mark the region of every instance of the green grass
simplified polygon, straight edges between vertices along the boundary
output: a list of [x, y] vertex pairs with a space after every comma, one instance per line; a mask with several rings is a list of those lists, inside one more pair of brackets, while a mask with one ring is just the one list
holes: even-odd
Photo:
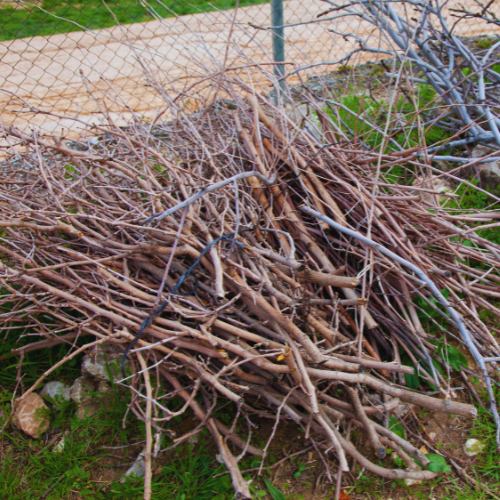
[[[124, 484], [116, 480], [107, 484], [98, 481], [101, 471], [106, 468], [117, 469], [123, 474], [141, 451], [144, 444], [132, 445], [145, 440], [145, 425], [129, 412], [124, 427], [123, 422], [130, 399], [130, 393], [112, 384], [113, 392], [111, 396], [97, 393], [94, 397], [103, 398], [99, 412], [92, 417], [80, 419], [75, 416], [76, 405], [72, 402], [51, 405], [50, 415], [51, 423], [50, 431], [64, 436], [65, 443], [63, 453], [53, 453], [54, 443], [47, 445], [48, 435], [37, 441], [30, 438], [9, 424], [4, 431], [0, 451], [0, 499], [20, 500], [78, 498], [105, 500], [119, 499], [138, 500], [143, 498], [144, 478], [129, 478]], [[217, 461], [211, 437], [207, 430], [201, 430], [197, 445], [186, 444], [159, 455], [159, 462], [153, 462], [154, 473], [152, 488], [154, 500], [166, 498], [174, 500], [228, 500], [234, 497], [233, 487], [225, 466]], [[20, 315], [15, 322], [6, 324], [7, 330], [0, 342], [0, 428], [10, 416], [13, 390], [16, 386], [19, 357], [12, 355], [11, 350], [40, 340], [33, 322]], [[27, 388], [38, 379], [40, 375], [68, 354], [69, 347], [65, 344], [50, 348], [26, 353], [21, 368], [24, 383]], [[53, 372], [46, 381], [57, 380], [71, 384], [80, 375], [81, 355], [67, 362]], [[252, 499], [282, 499], [275, 487], [251, 481]], [[237, 412], [236, 408], [230, 401], [216, 409], [215, 416], [230, 426]], [[38, 313], [37, 318], [48, 332], [61, 327], [49, 313]], [[239, 463], [242, 471], [260, 466], [260, 459], [248, 456]], [[128, 451], [121, 459], [111, 456], [117, 452], [106, 447], [125, 447]], [[186, 415], [174, 417], [173, 426], [180, 425], [190, 414], [189, 409]], [[163, 403], [175, 408], [183, 402], [175, 397]], [[0, 306], [0, 312], [7, 312], [13, 305], [7, 302]], [[172, 446], [171, 438], [164, 437], [162, 447]], [[89, 337], [81, 337], [77, 345], [85, 344]], [[236, 427], [236, 431], [244, 435], [245, 428]], [[277, 460], [271, 453], [269, 457], [273, 464]], [[1, 290], [3, 298], [8, 295], [7, 290]], [[161, 388], [157, 397], [165, 395]], [[298, 464], [299, 474], [304, 469]], [[79, 496], [72, 496], [71, 492], [76, 492]], [[152, 375], [153, 385], [157, 379]], [[258, 443], [263, 448], [265, 441]], [[246, 474], [248, 480], [253, 478]]]
[[[191, 2], [180, 0], [166, 0], [162, 2], [156, 0], [146, 1], [147, 7], [138, 0], [109, 0], [105, 2], [101, 0], [87, 0], [83, 2], [76, 0], [44, 0], [40, 3], [0, 6], [0, 41], [43, 35], [44, 36], [88, 29], [96, 30], [113, 26], [117, 24], [128, 24], [147, 21], [155, 19], [154, 13], [160, 17], [164, 18], [176, 15], [184, 15], [215, 10], [223, 10], [236, 7], [238, 0], [223, 0], [211, 2], [207, 0], [191, 0]], [[239, 7], [256, 4], [265, 3], [265, 0], [239, 0]]]
[[[341, 102], [347, 109], [338, 108], [334, 110], [330, 109], [326, 110], [332, 121], [348, 135], [353, 134], [363, 140], [363, 142], [375, 150], [379, 149], [383, 141], [383, 134], [379, 131], [385, 128], [387, 119], [388, 103], [372, 99], [370, 95], [363, 93], [352, 93], [342, 98]], [[390, 126], [389, 132], [394, 140], [403, 147], [410, 148], [422, 144], [422, 139], [418, 130], [408, 131], [402, 129], [401, 124], [406, 125], [412, 123], [417, 113], [423, 109], [429, 110], [434, 106], [437, 93], [430, 85], [419, 84], [415, 88], [415, 99], [413, 103], [406, 99], [401, 97], [391, 110], [393, 116], [397, 115], [401, 118]], [[424, 131], [425, 143], [429, 146], [450, 137], [449, 133], [434, 127], [430, 127]], [[378, 130], [372, 126], [377, 125]]]
[[[471, 210], [487, 210], [498, 209], [498, 203], [494, 202], [487, 194], [476, 190], [470, 187], [465, 184], [461, 184], [455, 192], [460, 197], [454, 200], [448, 199], [444, 207], [448, 209], [455, 209], [455, 214], [463, 214], [467, 213]], [[500, 230], [497, 228], [489, 228], [475, 232], [478, 236], [496, 244], [500, 244]], [[476, 177], [469, 180], [474, 186], [478, 186], [479, 182]], [[485, 224], [485, 222], [474, 224], [478, 226]], [[500, 195], [500, 190], [492, 194]], [[486, 191], [490, 192], [487, 186]], [[470, 242], [467, 243], [472, 245]]]
[[[116, 499], [139, 500], [143, 498], [144, 478], [130, 478], [123, 484], [117, 481], [108, 484], [96, 481], [96, 469], [102, 470], [107, 468], [125, 470], [141, 451], [143, 444], [131, 447], [121, 460], [111, 457], [111, 461], [101, 461], [117, 452], [105, 446], [117, 447], [142, 441], [144, 437], [144, 424], [133, 419], [124, 430], [122, 422], [128, 403], [128, 397], [116, 390], [111, 403], [104, 400], [98, 415], [81, 420], [75, 417], [73, 403], [66, 403], [60, 406], [56, 416], [52, 423], [52, 428], [58, 427], [65, 440], [63, 453], [53, 453], [52, 446], [46, 446], [43, 440], [37, 441], [31, 440], [15, 429], [4, 433], [3, 465], [0, 469], [0, 498], [15, 500], [27, 500], [44, 498], [48, 500], [59, 500], [70, 497], [70, 492], [78, 493], [81, 498], [90, 498], [98, 500], [112, 500]], [[174, 500], [228, 500], [233, 497], [233, 488], [225, 467], [215, 460], [213, 454], [208, 451], [203, 435], [193, 451], [193, 445], [182, 446], [167, 453], [168, 461], [155, 469], [152, 486], [153, 500], [166, 498]], [[0, 403], [3, 419], [8, 418], [9, 407], [4, 396]], [[164, 442], [164, 446], [171, 444]]]
[[[56, 454], [53, 449], [55, 443], [47, 444], [44, 436], [38, 441], [30, 439], [12, 426], [3, 433], [3, 444], [0, 454], [0, 498], [12, 500], [61, 500], [67, 498], [106, 500], [142, 500], [144, 492], [144, 478], [129, 477], [123, 484], [119, 480], [144, 447], [145, 431], [144, 424], [130, 414], [125, 428], [122, 424], [130, 399], [129, 393], [114, 387], [113, 395], [93, 394], [102, 399], [99, 412], [91, 417], [80, 419], [75, 416], [75, 405], [71, 402], [59, 402], [57, 410], [52, 416], [51, 428], [64, 436], [64, 450]], [[208, 431], [203, 429], [198, 435], [198, 442], [194, 444], [186, 443], [159, 455], [159, 459], [153, 463], [152, 500], [229, 500], [235, 497], [230, 477], [225, 466], [219, 462]], [[260, 478], [256, 483], [249, 474], [244, 475], [249, 482], [253, 500], [298, 500], [300, 495], [285, 495], [266, 478]], [[9, 416], [11, 393], [6, 389], [0, 396], [0, 428]], [[260, 466], [260, 458], [248, 456], [240, 462], [241, 469], [252, 469]], [[118, 470], [114, 481], [99, 481], [105, 469]], [[172, 445], [171, 439], [165, 436], [161, 447], [165, 448]], [[124, 451], [121, 456], [115, 457], [118, 449]], [[303, 472], [304, 468], [298, 461], [298, 470]], [[263, 470], [270, 474], [267, 464]], [[78, 498], [69, 494], [76, 493]]]
[[[498, 489], [500, 486], [500, 458], [495, 440], [496, 432], [496, 428], [490, 412], [481, 407], [478, 407], [478, 417], [474, 420], [474, 424], [471, 433], [471, 437], [478, 439], [486, 444], [485, 452], [478, 454], [474, 468], [479, 476], [492, 487], [493, 485]], [[489, 399], [486, 389], [475, 383], [476, 389], [483, 401], [488, 401]], [[493, 385], [493, 391], [498, 402], [500, 396], [500, 389], [497, 385]]]

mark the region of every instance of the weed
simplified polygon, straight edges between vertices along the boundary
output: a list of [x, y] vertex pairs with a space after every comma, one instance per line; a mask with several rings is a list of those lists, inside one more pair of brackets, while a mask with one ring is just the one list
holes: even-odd
[[352, 68], [352, 66], [350, 65], [340, 65], [338, 68], [338, 72], [342, 73], [346, 73], [350, 71]]
[[264, 481], [269, 492], [273, 500], [286, 500], [286, 498], [284, 494], [278, 489], [274, 486], [272, 484], [267, 478], [264, 478]]
[[485, 37], [487, 38], [483, 38], [476, 40], [475, 45], [477, 48], [482, 49], [488, 49], [492, 47], [493, 43], [494, 43], [492, 39]]
[[297, 479], [301, 476], [302, 472], [307, 468], [305, 464], [300, 461], [298, 461], [297, 464], [298, 469], [293, 475], [294, 478]]
[[378, 491], [382, 492], [383, 490], [382, 486], [383, 478], [377, 477], [373, 475], [368, 475], [362, 474], [350, 489], [349, 493], [354, 492], [358, 494], [364, 494], [368, 493], [376, 498], [380, 497], [375, 493]]
[[375, 78], [383, 76], [386, 70], [381, 64], [377, 64], [373, 65], [370, 75], [373, 78]]
[[[378, 149], [383, 141], [383, 135], [379, 130], [385, 127], [388, 111], [383, 101], [376, 101], [366, 94], [350, 94], [341, 99], [341, 103], [346, 108], [339, 108], [335, 110], [326, 110], [330, 117], [335, 123], [349, 135], [360, 137], [368, 145], [374, 149]], [[404, 130], [418, 113], [435, 101], [437, 94], [431, 86], [421, 84], [416, 87], [415, 100], [411, 101], [401, 98], [394, 106], [391, 113], [397, 118], [393, 123], [390, 132], [397, 143], [405, 147], [410, 147], [421, 145], [424, 140], [427, 145], [435, 144], [449, 137], [449, 133], [434, 127], [430, 127], [424, 131], [424, 138], [420, 137], [420, 133], [417, 129], [410, 132]]]

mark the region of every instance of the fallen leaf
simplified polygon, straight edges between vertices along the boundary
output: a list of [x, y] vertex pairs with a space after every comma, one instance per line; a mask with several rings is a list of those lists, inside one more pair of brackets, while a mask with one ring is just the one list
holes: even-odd
[[429, 453], [425, 446], [423, 445], [420, 449], [421, 452], [425, 454], [428, 454]]
[[339, 499], [340, 500], [348, 500], [350, 499], [350, 495], [341, 490], [340, 492]]

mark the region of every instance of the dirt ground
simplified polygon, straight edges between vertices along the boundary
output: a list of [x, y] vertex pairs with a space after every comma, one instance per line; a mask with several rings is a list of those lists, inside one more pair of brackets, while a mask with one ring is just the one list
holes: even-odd
[[[65, 129], [65, 136], [74, 136], [82, 125], [63, 117], [55, 117], [29, 112], [23, 100], [34, 106], [59, 115], [76, 116], [87, 124], [101, 120], [104, 100], [114, 120], [127, 119], [134, 113], [149, 119], [165, 107], [165, 100], [150, 86], [153, 80], [160, 82], [163, 88], [170, 94], [183, 88], [195, 79], [219, 70], [224, 60], [229, 67], [271, 62], [271, 35], [269, 31], [254, 28], [270, 26], [270, 5], [264, 4], [220, 12], [203, 13], [182, 17], [116, 27], [99, 31], [76, 32], [45, 37], [26, 38], [0, 43], [0, 120], [7, 124], [14, 124], [25, 129], [41, 126], [45, 132], [59, 134]], [[337, 60], [348, 53], [355, 45], [328, 30], [333, 29], [345, 33], [366, 32], [367, 26], [360, 22], [351, 20], [350, 26], [345, 22], [331, 21], [286, 28], [286, 50], [287, 70], [320, 62]], [[287, 0], [285, 4], [285, 22], [289, 24], [315, 19], [318, 14], [326, 9], [327, 4], [318, 0]], [[499, 33], [500, 29], [473, 20], [457, 24], [456, 33], [470, 36], [489, 33]], [[306, 74], [329, 71], [332, 67], [327, 65], [310, 69]], [[142, 63], [148, 65], [151, 71], [146, 79]], [[256, 78], [241, 70], [239, 74], [248, 79]], [[449, 7], [464, 3], [458, 0], [452, 0]], [[270, 85], [270, 79], [260, 82], [265, 87]], [[475, 5], [473, 0], [468, 0], [465, 4]], [[261, 73], [260, 78], [266, 80], [266, 76]]]
[[[332, 482], [328, 478], [323, 459], [311, 448], [310, 441], [306, 440], [296, 425], [291, 422], [281, 422], [277, 429], [269, 451], [278, 460], [276, 468], [264, 470], [264, 475], [289, 498], [304, 500], [329, 500], [334, 498], [337, 464], [335, 457], [331, 454], [326, 460], [331, 468]], [[460, 488], [464, 488], [465, 484], [455, 472], [444, 476], [438, 484], [431, 481], [408, 486], [375, 476], [362, 469], [351, 458], [351, 472], [344, 475], [342, 482], [342, 491], [345, 495], [340, 498], [355, 500], [390, 499], [395, 500], [423, 498], [442, 498], [448, 495], [445, 487], [456, 484]], [[448, 455], [461, 467], [468, 470], [477, 459], [468, 457], [463, 452], [464, 443], [470, 436], [471, 421], [462, 417], [440, 413], [426, 412], [416, 407], [404, 418], [410, 430], [421, 433], [421, 437], [438, 448], [440, 454]], [[101, 467], [96, 467], [92, 474], [93, 481], [104, 486], [119, 479], [132, 463], [140, 448], [129, 447], [125, 450], [115, 452], [115, 456], [106, 458], [100, 461]], [[258, 427], [256, 431], [257, 439], [266, 442], [272, 432], [274, 421], [254, 419]], [[362, 432], [352, 432], [351, 439], [359, 449], [363, 450], [362, 442], [367, 442], [367, 436]], [[196, 427], [198, 422], [194, 417], [186, 419], [177, 431], [181, 434], [187, 430]], [[163, 455], [153, 462], [153, 471], [160, 473], [162, 465], [168, 462], [168, 455]], [[425, 452], [433, 453], [417, 439], [409, 440]], [[392, 459], [389, 455], [381, 465], [388, 468], [395, 468]], [[261, 479], [255, 470], [249, 470], [255, 481], [260, 484]], [[215, 455], [217, 451], [212, 442], [210, 451]], [[280, 461], [286, 457], [296, 455], [295, 459]], [[368, 444], [365, 451], [366, 455], [371, 455]], [[75, 495], [74, 500], [80, 500], [81, 496]], [[122, 465], [127, 458], [130, 462]], [[416, 417], [419, 422], [416, 428]]]

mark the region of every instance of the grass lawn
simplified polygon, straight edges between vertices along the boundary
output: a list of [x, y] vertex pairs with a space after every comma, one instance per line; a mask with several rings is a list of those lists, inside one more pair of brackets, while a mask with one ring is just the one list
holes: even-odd
[[[146, 21], [154, 19], [153, 12], [162, 17], [170, 17], [220, 9], [228, 9], [236, 7], [237, 0], [222, 0], [218, 1], [202, 0], [165, 0], [161, 2], [154, 0], [147, 2], [148, 9], [138, 0], [87, 0], [83, 2], [76, 0], [42, 0], [41, 2], [25, 3], [10, 2], [0, 3], [0, 41], [41, 35], [45, 36], [85, 29], [99, 29], [113, 26], [117, 24], [127, 24]], [[246, 6], [254, 4], [266, 3], [266, 0], [240, 0], [239, 6]]]

